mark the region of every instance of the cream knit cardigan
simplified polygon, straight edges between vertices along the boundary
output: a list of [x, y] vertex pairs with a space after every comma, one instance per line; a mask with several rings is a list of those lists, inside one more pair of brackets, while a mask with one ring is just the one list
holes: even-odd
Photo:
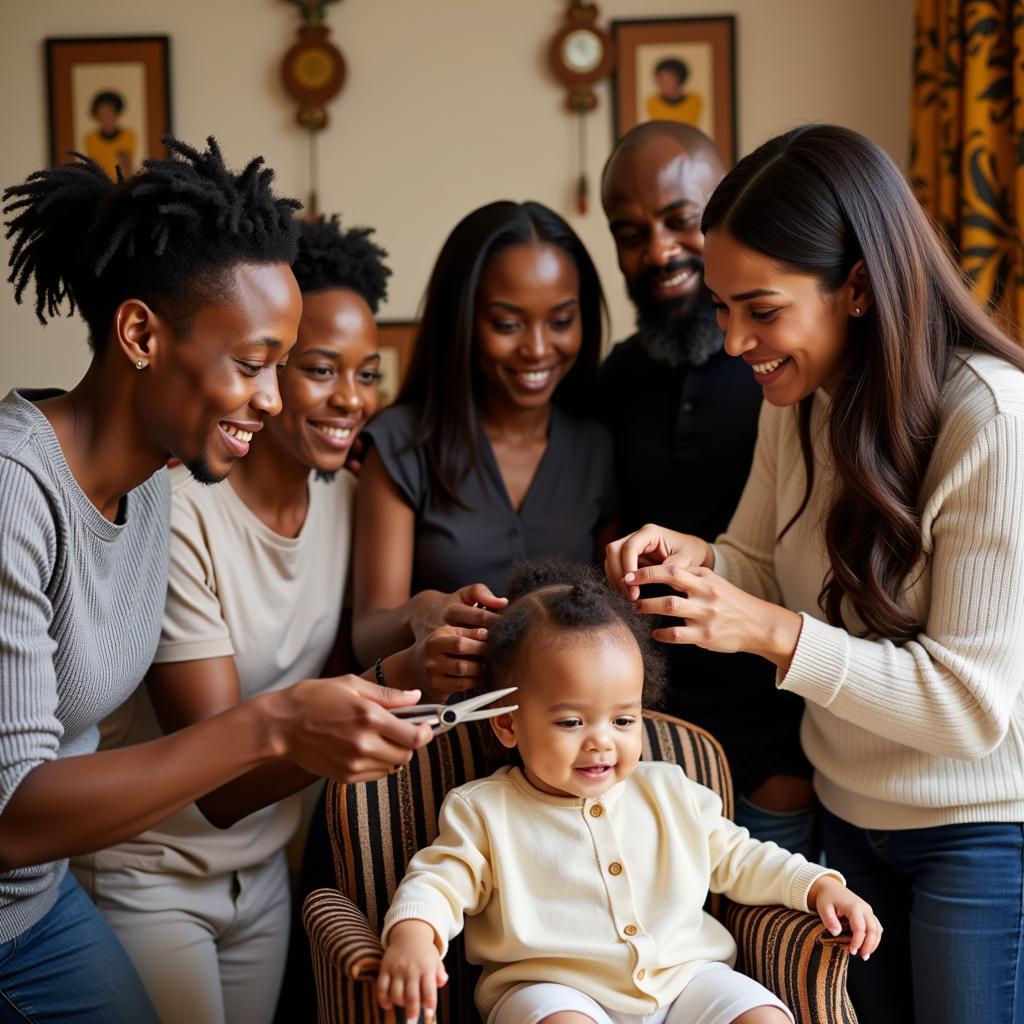
[[[763, 407], [751, 474], [729, 529], [715, 543], [715, 572], [747, 591], [801, 613], [804, 622], [792, 665], [777, 685], [807, 698], [801, 741], [815, 768], [815, 787], [826, 808], [859, 827], [886, 829], [937, 826], [956, 822], [1024, 822], [1024, 374], [996, 357], [960, 353], [945, 389], [940, 432], [919, 497], [923, 557], [910, 575], [901, 602], [926, 627], [914, 640], [899, 643], [873, 636], [864, 639], [825, 623], [817, 599], [829, 566], [822, 529], [832, 477], [826, 454], [827, 395], [816, 393], [812, 421], [815, 455], [815, 485], [809, 506], [781, 541], [775, 540], [803, 499], [805, 480], [795, 408]], [[846, 608], [843, 616], [857, 633], [861, 624]]]

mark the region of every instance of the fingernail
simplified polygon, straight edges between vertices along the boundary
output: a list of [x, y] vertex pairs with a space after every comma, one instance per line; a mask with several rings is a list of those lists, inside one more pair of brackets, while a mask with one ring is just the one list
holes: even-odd
[[863, 961], [866, 962], [870, 959], [871, 954], [867, 954], [863, 956]]
[[633, 582], [635, 579], [635, 573], [629, 571], [624, 578], [626, 582]]
[[833, 927], [829, 930], [833, 936], [838, 936], [841, 932], [841, 927]]

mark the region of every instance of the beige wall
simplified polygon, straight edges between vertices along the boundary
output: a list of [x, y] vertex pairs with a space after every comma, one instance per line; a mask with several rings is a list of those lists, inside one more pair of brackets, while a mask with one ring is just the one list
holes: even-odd
[[[384, 318], [412, 318], [439, 244], [458, 218], [478, 204], [501, 197], [540, 200], [568, 215], [598, 264], [609, 297], [615, 338], [626, 335], [631, 319], [600, 210], [576, 217], [571, 198], [572, 123], [562, 110], [562, 92], [545, 67], [545, 45], [559, 24], [563, 0], [347, 0], [328, 9], [334, 38], [349, 60], [349, 83], [331, 109], [332, 125], [321, 144], [321, 207], [341, 211], [348, 222], [375, 225], [395, 271]], [[190, 142], [215, 133], [232, 163], [260, 151], [277, 171], [281, 190], [302, 196], [307, 186], [307, 148], [277, 78], [278, 61], [295, 34], [295, 9], [277, 0], [0, 0], [0, 185], [17, 182], [47, 159], [43, 38], [51, 35], [168, 34], [172, 40], [172, 99], [175, 132]], [[604, 19], [736, 13], [738, 26], [738, 112], [740, 153], [780, 130], [806, 120], [834, 120], [868, 133], [904, 164], [906, 158], [911, 48], [911, 0], [742, 0], [710, 4], [691, 0], [601, 0]], [[0, 395], [13, 385], [71, 385], [84, 370], [88, 357], [82, 326], [76, 319], [39, 327], [30, 306], [15, 307], [9, 285], [0, 286]], [[608, 94], [601, 86], [599, 111], [589, 119], [589, 170], [595, 180], [611, 140]]]

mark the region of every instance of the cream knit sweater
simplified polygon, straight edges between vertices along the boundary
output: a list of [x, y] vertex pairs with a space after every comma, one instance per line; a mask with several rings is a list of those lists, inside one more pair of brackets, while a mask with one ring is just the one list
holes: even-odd
[[[803, 627], [791, 667], [777, 684], [807, 698], [801, 741], [816, 770], [815, 787], [826, 808], [859, 827], [886, 829], [937, 826], [956, 822], [1024, 822], [1024, 374], [994, 356], [961, 354], [945, 389], [941, 429], [919, 497], [923, 561], [910, 575], [901, 603], [926, 626], [914, 640], [899, 644], [877, 637], [862, 639], [825, 623], [817, 601], [828, 566], [822, 529], [832, 477], [824, 450], [828, 396], [817, 392], [811, 426], [815, 447], [815, 487], [808, 508], [780, 542], [775, 540], [802, 500], [805, 482], [795, 409], [764, 404], [751, 474], [729, 529], [715, 543], [715, 571], [746, 591], [802, 613]], [[860, 622], [845, 608], [843, 617], [857, 630]]]
[[548, 981], [574, 987], [617, 1013], [649, 1014], [673, 1001], [703, 963], [734, 960], [736, 945], [724, 927], [701, 909], [709, 888], [745, 904], [783, 904], [803, 911], [812, 882], [828, 871], [770, 843], [760, 843], [721, 814], [721, 801], [712, 791], [689, 780], [677, 765], [642, 761], [631, 776], [595, 799], [560, 798], [537, 791], [517, 768], [503, 768], [490, 777], [452, 789], [441, 807], [437, 840], [414, 856], [385, 919], [383, 942], [396, 922], [414, 917], [433, 925], [443, 951], [465, 922], [467, 959], [484, 967], [475, 997], [484, 1019], [505, 992], [518, 983]]

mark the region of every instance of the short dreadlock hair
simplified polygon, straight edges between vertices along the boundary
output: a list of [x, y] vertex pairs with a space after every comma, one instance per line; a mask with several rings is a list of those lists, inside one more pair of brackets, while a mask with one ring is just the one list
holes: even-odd
[[521, 667], [524, 640], [532, 633], [543, 631], [582, 636], [611, 628], [633, 637], [640, 651], [644, 667], [643, 703], [647, 706], [657, 706], [665, 686], [664, 658], [651, 639], [652, 620], [634, 612], [629, 601], [611, 588], [593, 567], [556, 556], [545, 556], [514, 564], [506, 590], [509, 605], [488, 631], [486, 658], [491, 687], [497, 689], [510, 685], [522, 685], [522, 681], [509, 678]]
[[76, 152], [72, 163], [31, 174], [23, 183], [3, 190], [8, 238], [14, 238], [9, 264], [17, 302], [34, 282], [36, 312], [41, 324], [60, 313], [66, 299], [70, 316], [77, 308], [87, 324], [92, 351], [102, 355], [114, 311], [128, 297], [147, 302], [186, 336], [199, 308], [221, 300], [229, 291], [226, 271], [240, 263], [291, 263], [295, 255], [297, 229], [293, 212], [302, 205], [294, 199], [276, 197], [270, 188], [274, 174], [257, 156], [238, 174], [228, 169], [212, 135], [203, 153], [174, 138], [163, 139], [172, 157], [146, 160], [140, 172], [114, 184], [97, 163]]
[[336, 213], [329, 218], [322, 215], [314, 221], [301, 223], [299, 227], [298, 252], [292, 268], [302, 292], [313, 292], [333, 288], [342, 288], [354, 291], [362, 297], [374, 314], [387, 295], [387, 279], [392, 273], [383, 262], [389, 253], [371, 240], [374, 228], [358, 227], [342, 231], [339, 217]]

